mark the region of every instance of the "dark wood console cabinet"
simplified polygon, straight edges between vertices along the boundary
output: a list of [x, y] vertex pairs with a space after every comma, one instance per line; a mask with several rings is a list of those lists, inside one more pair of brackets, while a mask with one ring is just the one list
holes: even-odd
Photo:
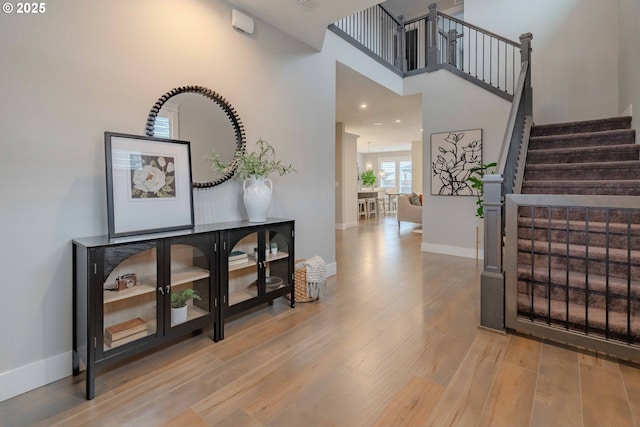
[[[291, 308], [295, 305], [293, 288], [294, 272], [294, 221], [270, 218], [264, 223], [257, 224], [241, 221], [203, 225], [187, 230], [110, 239], [105, 236], [73, 239], [73, 375], [79, 375], [82, 363], [86, 369], [86, 399], [93, 399], [95, 395], [95, 372], [96, 368], [122, 359], [170, 340], [211, 326], [214, 342], [224, 337], [224, 317], [273, 300], [288, 293], [291, 297]], [[186, 320], [178, 320], [177, 314], [172, 313], [171, 295], [191, 288], [200, 298], [188, 301]], [[229, 261], [230, 252], [243, 252], [248, 255], [243, 262]], [[271, 251], [271, 243], [278, 248]], [[261, 248], [254, 254], [253, 248]]]

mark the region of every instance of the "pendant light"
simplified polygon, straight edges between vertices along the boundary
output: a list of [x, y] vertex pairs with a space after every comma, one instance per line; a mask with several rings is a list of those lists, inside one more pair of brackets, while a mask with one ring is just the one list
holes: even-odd
[[[373, 170], [373, 166], [371, 161], [369, 159], [366, 163], [366, 170]], [[368, 143], [368, 154], [370, 157], [370, 140]]]
[[381, 148], [381, 159], [380, 163], [381, 167], [380, 168], [379, 173], [378, 173], [381, 179], [384, 179], [386, 175], [386, 173], [383, 167], [384, 165], [384, 158], [382, 152], [383, 152], [383, 148]]

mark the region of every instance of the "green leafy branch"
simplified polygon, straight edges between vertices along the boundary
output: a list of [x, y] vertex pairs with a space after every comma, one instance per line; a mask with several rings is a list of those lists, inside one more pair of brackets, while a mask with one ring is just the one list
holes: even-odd
[[482, 164], [478, 166], [471, 169], [471, 173], [467, 181], [471, 182], [471, 188], [476, 190], [477, 197], [476, 206], [477, 207], [475, 215], [480, 218], [484, 218], [483, 199], [483, 184], [482, 177], [487, 173], [491, 174], [495, 173], [496, 162], [486, 164]]
[[235, 164], [237, 165], [236, 172], [240, 178], [245, 179], [251, 176], [267, 176], [272, 173], [277, 173], [282, 176], [296, 171], [291, 164], [286, 165], [281, 161], [275, 159], [276, 155], [275, 149], [266, 141], [259, 138], [256, 144], [259, 150], [250, 152], [242, 151], [237, 151], [231, 163], [225, 163], [221, 161], [218, 154], [214, 153], [204, 157], [211, 162], [211, 167], [216, 170], [219, 174], [224, 174]]

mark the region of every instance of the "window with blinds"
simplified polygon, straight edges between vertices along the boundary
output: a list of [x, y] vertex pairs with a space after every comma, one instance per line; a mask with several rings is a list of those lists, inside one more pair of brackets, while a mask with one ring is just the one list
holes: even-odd
[[172, 137], [171, 132], [170, 121], [168, 117], [163, 117], [157, 116], [155, 121], [154, 128], [154, 137], [166, 138], [168, 139]]
[[412, 163], [410, 159], [396, 158], [386, 158], [383, 160], [379, 160], [379, 171], [384, 172], [380, 177], [380, 186], [383, 188], [395, 188], [402, 193], [411, 193], [412, 183]]

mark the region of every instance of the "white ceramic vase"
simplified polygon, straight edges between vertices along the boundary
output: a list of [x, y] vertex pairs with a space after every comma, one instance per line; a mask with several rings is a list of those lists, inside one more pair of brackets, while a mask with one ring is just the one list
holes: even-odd
[[243, 196], [245, 207], [249, 216], [249, 222], [265, 222], [267, 218], [267, 214], [270, 206], [273, 186], [271, 180], [262, 176], [252, 176], [244, 180], [243, 187], [244, 196]]

